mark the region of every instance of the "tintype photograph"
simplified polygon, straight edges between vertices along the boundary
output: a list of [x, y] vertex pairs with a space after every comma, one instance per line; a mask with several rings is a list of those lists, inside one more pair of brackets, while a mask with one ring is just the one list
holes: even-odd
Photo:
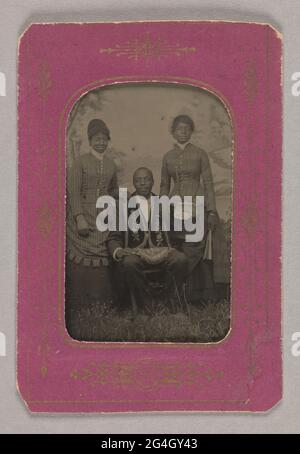
[[[234, 149], [232, 119], [227, 104], [212, 90], [176, 83], [146, 82], [140, 83], [118, 83], [91, 90], [83, 95], [74, 105], [69, 115], [66, 133], [66, 240], [65, 263], [65, 320], [67, 331], [72, 338], [81, 341], [106, 342], [163, 342], [210, 343], [222, 341], [229, 333], [231, 324], [231, 234], [232, 212], [232, 168]], [[152, 200], [161, 202], [156, 211]]]
[[138, 22], [32, 24], [22, 36], [19, 49], [18, 153], [18, 390], [31, 411], [44, 412], [221, 411], [266, 411], [279, 402], [282, 394], [281, 343], [281, 143], [282, 139], [281, 70], [281, 34], [268, 24], [213, 21], [142, 21]]

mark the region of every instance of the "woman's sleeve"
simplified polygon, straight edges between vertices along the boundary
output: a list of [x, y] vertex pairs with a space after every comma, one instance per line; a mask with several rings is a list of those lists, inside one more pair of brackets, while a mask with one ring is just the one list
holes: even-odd
[[114, 170], [110, 183], [108, 190], [109, 194], [114, 197], [117, 198], [118, 196], [119, 187], [118, 183], [117, 170], [116, 166], [114, 164]]
[[215, 193], [211, 168], [209, 160], [207, 153], [203, 150], [201, 150], [201, 168], [202, 178], [204, 189], [204, 197], [205, 197], [204, 201], [207, 211], [216, 211]]
[[160, 196], [165, 195], [169, 195], [170, 190], [171, 178], [168, 169], [167, 164], [167, 160], [166, 156], [164, 156], [162, 164], [161, 175], [160, 192]]
[[68, 201], [70, 205], [72, 214], [74, 218], [80, 214], [83, 214], [81, 203], [81, 198], [82, 176], [82, 165], [80, 159], [76, 159], [73, 163], [72, 167], [69, 169], [67, 177], [67, 185]]

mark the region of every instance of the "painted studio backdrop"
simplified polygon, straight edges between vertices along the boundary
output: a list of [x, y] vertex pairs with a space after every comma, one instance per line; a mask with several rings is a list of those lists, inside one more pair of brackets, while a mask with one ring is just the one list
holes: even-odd
[[68, 135], [68, 165], [72, 164], [73, 158], [88, 151], [89, 146], [86, 132], [88, 123], [94, 117], [102, 118], [110, 128], [111, 136], [110, 151], [119, 169], [119, 185], [132, 190], [132, 173], [138, 167], [147, 164], [153, 172], [155, 181], [154, 192], [159, 193], [161, 165], [163, 154], [172, 148], [174, 140], [170, 134], [170, 128], [172, 120], [176, 115], [183, 114], [191, 115], [195, 123], [195, 130], [191, 140], [208, 153], [213, 173], [218, 213], [224, 221], [229, 221], [231, 210], [231, 200], [232, 184], [231, 180], [232, 160], [232, 130], [230, 117], [222, 102], [208, 91], [182, 85], [140, 84], [133, 85], [121, 84], [92, 91], [80, 99], [73, 108], [70, 117]]

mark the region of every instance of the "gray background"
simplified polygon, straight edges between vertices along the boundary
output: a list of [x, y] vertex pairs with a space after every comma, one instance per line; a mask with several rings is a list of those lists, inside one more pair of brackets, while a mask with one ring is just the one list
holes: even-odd
[[[41, 0], [0, 1], [0, 70], [7, 76], [7, 97], [0, 97], [0, 151], [1, 155], [0, 176], [0, 309], [0, 328], [7, 336], [7, 357], [0, 357], [0, 433], [170, 433], [300, 433], [300, 357], [291, 356], [291, 337], [293, 332], [300, 331], [300, 242], [298, 238], [300, 231], [300, 217], [298, 212], [300, 191], [300, 153], [299, 149], [300, 97], [291, 96], [291, 74], [300, 70], [300, 0], [225, 0], [192, 0], [129, 0], [125, 1], [115, 0], [53, 0], [49, 1]], [[284, 36], [284, 117], [283, 232], [283, 314], [284, 394], [283, 401], [266, 414], [217, 414], [185, 413], [169, 414], [69, 415], [30, 415], [18, 397], [15, 384], [16, 264], [16, 158], [17, 154], [16, 127], [17, 116], [16, 107], [16, 69], [18, 36], [30, 22], [77, 21], [156, 20], [154, 19], [217, 19], [266, 22], [273, 24]]]

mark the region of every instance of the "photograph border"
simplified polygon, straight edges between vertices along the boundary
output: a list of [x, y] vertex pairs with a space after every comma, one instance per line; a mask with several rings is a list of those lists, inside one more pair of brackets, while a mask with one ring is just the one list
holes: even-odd
[[[95, 81], [81, 88], [69, 98], [61, 115], [59, 131], [59, 173], [61, 176], [62, 170], [62, 163], [60, 160], [65, 157], [64, 163], [66, 167], [66, 132], [70, 113], [77, 102], [84, 96], [94, 90], [116, 85], [123, 86], [143, 84], [154, 85], [156, 84], [175, 85], [198, 88], [212, 95], [221, 102], [228, 115], [231, 125], [232, 140], [231, 143], [231, 160], [232, 164], [231, 169], [231, 203], [231, 241], [232, 239], [233, 213], [234, 175], [234, 122], [233, 113], [227, 101], [222, 95], [213, 90], [213, 88], [199, 80], [187, 78], [169, 77], [167, 81], [165, 77], [155, 76], [151, 79], [138, 76], [120, 76], [119, 78]], [[58, 308], [59, 314], [58, 319], [61, 325], [63, 336], [66, 342], [71, 344], [75, 343], [79, 348], [91, 347], [92, 348], [105, 348], [111, 346], [124, 347], [140, 347], [145, 344], [145, 346], [157, 346], [161, 347], [165, 346], [188, 347], [201, 345], [206, 346], [218, 344], [227, 340], [232, 330], [232, 325], [233, 321], [232, 316], [232, 277], [233, 273], [232, 268], [232, 261], [230, 260], [230, 281], [229, 285], [230, 289], [230, 327], [228, 332], [224, 338], [219, 341], [213, 342], [143, 342], [137, 341], [133, 342], [93, 341], [79, 341], [72, 338], [68, 333], [65, 326], [65, 300], [64, 296], [65, 288], [65, 281], [61, 282], [61, 268], [59, 268], [59, 281]], [[65, 244], [66, 232], [64, 219], [60, 231], [64, 230], [64, 238], [59, 240], [59, 267], [61, 266], [62, 260], [62, 254], [65, 254]], [[63, 190], [66, 191], [66, 187], [60, 185], [58, 192], [58, 204], [63, 198]], [[231, 260], [232, 258], [232, 240], [231, 242]], [[58, 212], [62, 212], [61, 206]]]

